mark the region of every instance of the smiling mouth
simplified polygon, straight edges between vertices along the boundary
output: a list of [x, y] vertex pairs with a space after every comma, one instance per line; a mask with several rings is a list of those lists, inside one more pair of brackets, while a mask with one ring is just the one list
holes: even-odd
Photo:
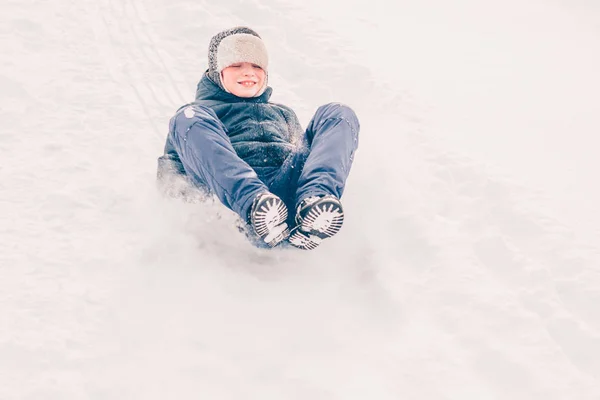
[[257, 84], [257, 82], [251, 81], [243, 81], [241, 82], [237, 82], [240, 84], [245, 87], [250, 87], [256, 84]]

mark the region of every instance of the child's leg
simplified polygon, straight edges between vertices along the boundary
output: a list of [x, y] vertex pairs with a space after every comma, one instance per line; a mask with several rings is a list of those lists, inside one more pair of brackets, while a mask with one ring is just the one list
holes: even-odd
[[[285, 203], [289, 211], [291, 211], [287, 222], [289, 226], [294, 226], [295, 210], [296, 202], [296, 193], [298, 185], [298, 181], [305, 161], [308, 155], [309, 150], [307, 144], [303, 142], [303, 145], [298, 147], [285, 161], [276, 174], [268, 179], [262, 179], [268, 186], [271, 192], [280, 197]], [[302, 141], [306, 142], [306, 138]]]
[[171, 122], [169, 138], [179, 157], [187, 174], [193, 182], [199, 186], [205, 186], [218, 197], [223, 204], [241, 216], [243, 220], [247, 221], [248, 213], [253, 201], [258, 194], [269, 191], [267, 187], [257, 176], [256, 172], [244, 161], [237, 155], [233, 147], [222, 123], [211, 109], [200, 106], [189, 106], [177, 114]]
[[358, 137], [360, 126], [356, 114], [347, 106], [337, 103], [331, 103], [318, 108], [307, 129], [307, 138], [310, 149], [309, 153], [298, 181], [298, 188], [296, 192], [296, 208], [303, 199], [313, 196], [333, 195], [339, 199], [342, 195], [346, 180], [349, 174], [355, 152], [358, 146]]

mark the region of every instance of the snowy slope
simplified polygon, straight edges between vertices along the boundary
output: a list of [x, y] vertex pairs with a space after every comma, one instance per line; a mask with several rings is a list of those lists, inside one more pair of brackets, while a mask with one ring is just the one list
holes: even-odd
[[[600, 399], [600, 252], [596, 147], [599, 122], [600, 9], [590, 1], [458, 1], [451, 7], [439, 0], [403, 1], [392, 7], [382, 0], [333, 2], [268, 0], [180, 1], [154, 0], [4, 1], [0, 8], [0, 115], [4, 122], [0, 135], [0, 399], [560, 399]], [[272, 56], [270, 80], [275, 100], [294, 107], [305, 126], [318, 105], [331, 101], [348, 102], [358, 113], [362, 126], [361, 145], [344, 199], [349, 218], [341, 234], [314, 252], [266, 251], [252, 248], [236, 231], [232, 214], [217, 204], [185, 203], [160, 198], [154, 184], [156, 158], [162, 151], [169, 117], [180, 105], [192, 99], [196, 83], [205, 68], [207, 44], [214, 32], [239, 24], [250, 25], [263, 35]]]

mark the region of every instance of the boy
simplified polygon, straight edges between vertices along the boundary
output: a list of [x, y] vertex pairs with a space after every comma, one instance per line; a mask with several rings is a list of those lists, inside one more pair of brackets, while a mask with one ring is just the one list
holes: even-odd
[[340, 200], [358, 143], [359, 123], [355, 114], [349, 107], [336, 103], [320, 106], [304, 133], [294, 112], [286, 106], [268, 102], [272, 92], [268, 85], [268, 55], [261, 37], [254, 31], [246, 27], [236, 27], [219, 33], [211, 39], [208, 56], [209, 67], [198, 84], [195, 101], [180, 108], [170, 122], [164, 155], [158, 159], [158, 180], [168, 179], [169, 174], [183, 174], [194, 185], [215, 194], [224, 205], [238, 214], [259, 238], [259, 244], [273, 247], [286, 240], [294, 246], [303, 249], [314, 249], [325, 239], [335, 235], [343, 225], [344, 213]]

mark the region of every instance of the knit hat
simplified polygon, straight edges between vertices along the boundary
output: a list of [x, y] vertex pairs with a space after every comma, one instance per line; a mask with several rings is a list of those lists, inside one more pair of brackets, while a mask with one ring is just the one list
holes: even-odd
[[265, 72], [265, 81], [263, 86], [255, 96], [259, 96], [267, 89], [268, 67], [268, 56], [266, 48], [260, 36], [252, 29], [245, 27], [235, 27], [221, 32], [216, 35], [211, 39], [209, 47], [208, 56], [209, 69], [207, 73], [208, 77], [224, 91], [229, 92], [224, 86], [221, 79], [221, 72], [226, 68], [236, 63], [247, 62], [260, 66]]

